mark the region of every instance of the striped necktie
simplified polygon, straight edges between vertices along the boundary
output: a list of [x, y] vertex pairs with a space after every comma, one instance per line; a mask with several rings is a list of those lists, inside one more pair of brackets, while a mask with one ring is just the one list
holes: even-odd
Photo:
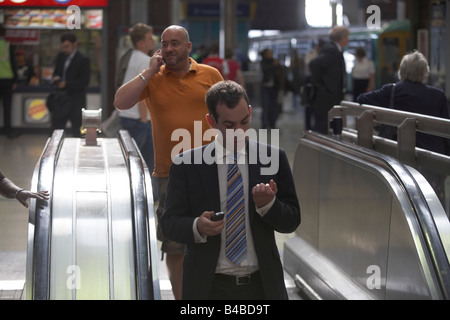
[[245, 206], [243, 184], [242, 178], [237, 163], [237, 154], [234, 154], [234, 164], [230, 164], [228, 167], [227, 180], [227, 205], [226, 228], [226, 256], [232, 263], [239, 264], [246, 257], [247, 251], [245, 221]]

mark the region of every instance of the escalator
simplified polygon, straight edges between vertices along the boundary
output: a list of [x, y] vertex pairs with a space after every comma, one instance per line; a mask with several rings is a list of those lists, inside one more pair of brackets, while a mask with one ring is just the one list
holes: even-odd
[[99, 139], [92, 143], [88, 143], [88, 139], [72, 138], [64, 138], [63, 130], [56, 130], [48, 141], [34, 172], [32, 183], [32, 190], [49, 190], [51, 196], [48, 201], [30, 201], [30, 218], [29, 223], [25, 292], [24, 299], [45, 300], [49, 299], [66, 300], [146, 300], [161, 299], [158, 276], [156, 235], [150, 174], [134, 142], [127, 131], [120, 131], [117, 139]]
[[296, 232], [296, 236], [286, 242], [284, 250], [284, 266], [307, 298], [314, 299], [450, 299], [450, 225], [444, 209], [430, 185], [416, 169], [404, 165], [392, 157], [327, 136], [306, 132], [300, 141], [295, 154], [293, 172], [302, 213], [302, 224]]

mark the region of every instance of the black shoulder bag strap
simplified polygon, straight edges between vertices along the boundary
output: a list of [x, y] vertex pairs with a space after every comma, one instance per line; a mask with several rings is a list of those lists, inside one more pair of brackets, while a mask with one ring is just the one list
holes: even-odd
[[394, 108], [395, 91], [396, 84], [394, 83], [392, 87], [391, 95], [390, 100], [389, 108], [392, 109]]
[[[397, 128], [392, 126], [384, 125], [382, 125], [380, 131], [379, 136], [389, 139], [393, 140], [397, 140]], [[394, 107], [395, 90], [396, 84], [394, 83], [392, 87], [389, 106], [390, 109], [393, 109]]]

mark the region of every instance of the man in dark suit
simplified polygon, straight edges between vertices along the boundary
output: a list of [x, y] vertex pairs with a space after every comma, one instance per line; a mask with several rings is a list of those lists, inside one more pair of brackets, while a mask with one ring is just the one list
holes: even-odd
[[[287, 299], [282, 266], [275, 240], [274, 231], [290, 233], [296, 230], [300, 223], [300, 210], [290, 167], [284, 151], [273, 146], [267, 145], [248, 139], [246, 133], [250, 127], [251, 111], [247, 94], [241, 86], [231, 81], [223, 81], [215, 85], [207, 92], [206, 99], [209, 113], [207, 117], [208, 122], [218, 133], [214, 142], [208, 145], [182, 153], [175, 158], [171, 167], [164, 212], [161, 221], [162, 230], [169, 239], [187, 244], [183, 266], [183, 299]], [[216, 212], [224, 212], [224, 220], [216, 221], [210, 220]], [[236, 173], [239, 178], [234, 178]]]
[[52, 81], [57, 88], [58, 101], [51, 111], [51, 131], [58, 129], [64, 129], [68, 120], [70, 120], [72, 125], [72, 133], [75, 138], [81, 136], [80, 129], [82, 122], [82, 108], [87, 108], [86, 92], [90, 78], [90, 60], [80, 52], [78, 50], [78, 45], [76, 36], [71, 33], [65, 33], [60, 37], [62, 51], [57, 57], [56, 64]]
[[328, 114], [329, 110], [342, 101], [344, 96], [346, 71], [345, 62], [343, 55], [343, 49], [348, 45], [350, 32], [348, 28], [341, 26], [337, 26], [332, 29], [330, 33], [330, 42], [326, 43], [321, 50], [316, 58], [311, 61], [309, 65], [313, 84], [315, 88], [315, 97], [312, 104], [315, 121], [314, 130], [324, 134], [328, 134]]

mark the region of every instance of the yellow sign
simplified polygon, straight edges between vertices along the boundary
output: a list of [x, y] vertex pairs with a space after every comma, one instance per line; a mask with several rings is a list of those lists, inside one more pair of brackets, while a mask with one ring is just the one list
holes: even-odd
[[35, 98], [37, 99], [30, 99], [28, 104], [27, 102], [27, 109], [26, 111], [29, 119], [33, 122], [39, 122], [45, 120], [47, 120], [48, 116], [49, 116], [47, 106], [46, 108], [46, 103], [45, 99]]

